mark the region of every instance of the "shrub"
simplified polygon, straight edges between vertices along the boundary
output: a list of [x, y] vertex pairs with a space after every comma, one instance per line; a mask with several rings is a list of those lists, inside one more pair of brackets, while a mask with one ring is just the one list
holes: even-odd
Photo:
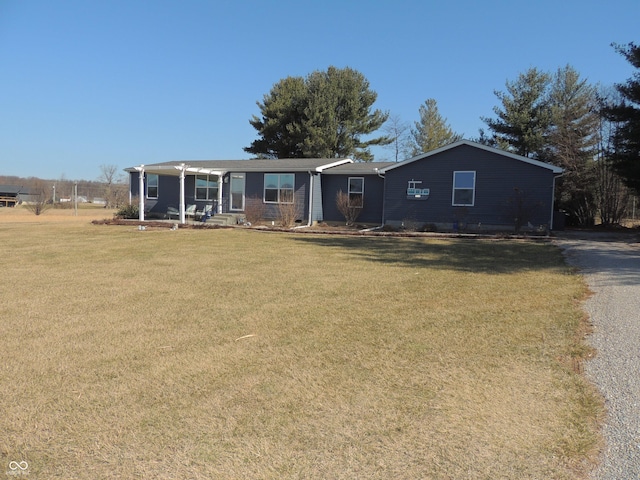
[[137, 204], [133, 203], [134, 204], [121, 206], [114, 215], [114, 218], [121, 219], [139, 219], [139, 207]]
[[293, 227], [300, 216], [298, 205], [295, 203], [278, 203], [278, 218], [277, 218], [279, 226], [285, 228], [289, 228]]
[[48, 200], [46, 192], [46, 188], [43, 182], [38, 181], [32, 189], [29, 201], [22, 202], [26, 209], [30, 211], [36, 215], [40, 215], [46, 210], [52, 207], [52, 203]]
[[355, 222], [362, 211], [362, 196], [355, 196], [350, 199], [349, 195], [340, 190], [336, 195], [336, 207], [345, 218], [347, 226], [352, 226]]
[[412, 218], [405, 218], [402, 222], [401, 229], [408, 232], [416, 232], [421, 230], [421, 224], [416, 220]]
[[528, 224], [536, 207], [541, 206], [541, 203], [532, 203], [528, 198], [527, 193], [515, 186], [513, 195], [507, 201], [507, 210], [508, 214], [513, 220], [515, 233], [519, 233], [522, 227]]
[[266, 205], [259, 196], [253, 196], [246, 199], [245, 210], [244, 209], [246, 221], [253, 225], [254, 225], [263, 220], [266, 212]]

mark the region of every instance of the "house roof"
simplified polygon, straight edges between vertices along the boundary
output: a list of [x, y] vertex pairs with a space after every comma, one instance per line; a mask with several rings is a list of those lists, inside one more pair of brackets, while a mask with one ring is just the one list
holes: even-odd
[[431, 151], [413, 157], [398, 163], [395, 163], [390, 166], [380, 169], [380, 173], [385, 173], [390, 170], [406, 165], [413, 162], [425, 159], [438, 154], [464, 145], [483, 150], [510, 158], [526, 163], [551, 170], [553, 173], [558, 175], [563, 173], [563, 169], [559, 167], [509, 152], [467, 140], [462, 140]]
[[230, 171], [247, 172], [321, 172], [336, 166], [352, 163], [352, 159], [346, 158], [314, 159], [304, 158], [302, 159], [263, 159], [241, 160], [211, 160], [189, 161], [173, 161], [127, 168], [124, 170], [130, 172], [139, 171], [142, 166], [146, 172], [168, 175], [179, 175], [182, 169], [191, 174], [223, 174]]
[[394, 164], [394, 162], [358, 162], [356, 163], [346, 163], [326, 170], [323, 173], [331, 175], [331, 174], [340, 175], [356, 175], [377, 174], [382, 168], [390, 166]]
[[15, 195], [22, 193], [28, 194], [29, 192], [28, 190], [21, 186], [9, 185], [0, 185], [0, 194], [4, 194]]

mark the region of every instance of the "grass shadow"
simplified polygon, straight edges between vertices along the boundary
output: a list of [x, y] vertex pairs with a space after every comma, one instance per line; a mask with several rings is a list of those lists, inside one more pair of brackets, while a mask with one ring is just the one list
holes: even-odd
[[559, 249], [547, 242], [510, 240], [464, 239], [393, 238], [383, 237], [323, 236], [304, 235], [293, 239], [306, 244], [313, 244], [342, 254], [346, 251], [355, 258], [392, 265], [403, 265], [413, 268], [427, 268], [479, 273], [500, 274], [563, 268], [563, 260]]

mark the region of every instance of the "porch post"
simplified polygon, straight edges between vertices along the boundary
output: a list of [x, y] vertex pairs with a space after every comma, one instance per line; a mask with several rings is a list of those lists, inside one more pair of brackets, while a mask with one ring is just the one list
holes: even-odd
[[186, 168], [183, 162], [180, 167], [180, 195], [179, 204], [180, 224], [186, 224], [185, 217], [185, 184], [184, 186], [185, 178], [185, 174]]
[[225, 173], [224, 171], [219, 173], [218, 180], [218, 184], [217, 201], [216, 212], [214, 213], [222, 214], [223, 212], [222, 206], [223, 196], [223, 181]]
[[139, 171], [139, 220], [144, 221], [145, 194], [144, 189], [144, 166], [143, 164], [138, 167], [134, 167]]

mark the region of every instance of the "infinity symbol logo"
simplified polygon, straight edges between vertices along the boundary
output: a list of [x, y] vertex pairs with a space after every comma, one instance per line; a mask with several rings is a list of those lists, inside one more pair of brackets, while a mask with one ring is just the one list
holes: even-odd
[[25, 461], [17, 462], [12, 460], [9, 464], [9, 468], [14, 471], [18, 470], [18, 469], [23, 471], [28, 469], [28, 463]]

